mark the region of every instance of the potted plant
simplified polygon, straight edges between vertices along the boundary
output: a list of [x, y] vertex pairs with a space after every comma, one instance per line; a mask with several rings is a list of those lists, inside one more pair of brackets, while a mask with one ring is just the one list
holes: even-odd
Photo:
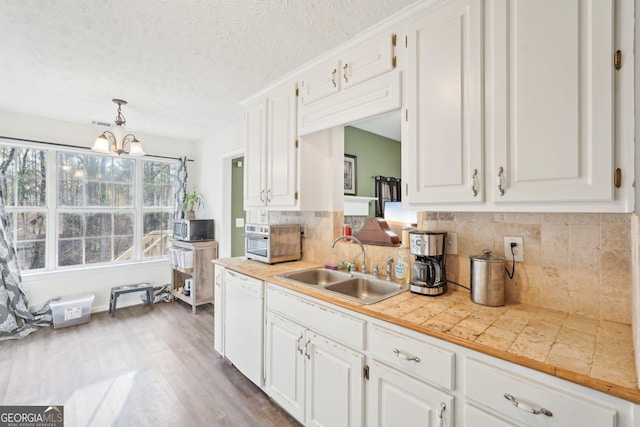
[[203, 199], [202, 194], [194, 192], [185, 194], [183, 205], [183, 210], [185, 213], [185, 219], [195, 219], [195, 214], [194, 207], [203, 207]]

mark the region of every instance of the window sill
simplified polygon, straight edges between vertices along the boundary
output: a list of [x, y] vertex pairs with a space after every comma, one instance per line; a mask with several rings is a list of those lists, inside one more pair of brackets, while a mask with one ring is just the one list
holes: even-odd
[[159, 258], [157, 259], [140, 261], [118, 264], [105, 264], [93, 266], [86, 266], [75, 268], [68, 268], [57, 270], [30, 272], [22, 272], [21, 274], [24, 282], [38, 281], [50, 278], [70, 277], [94, 274], [102, 274], [114, 271], [138, 270], [141, 268], [156, 268], [160, 265], [166, 265], [168, 269], [170, 266], [166, 258]]

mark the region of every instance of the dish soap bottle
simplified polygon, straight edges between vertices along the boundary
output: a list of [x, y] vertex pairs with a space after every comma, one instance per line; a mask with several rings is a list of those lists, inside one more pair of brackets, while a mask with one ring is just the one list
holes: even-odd
[[[397, 283], [402, 284], [409, 284], [411, 279], [410, 256], [408, 234], [407, 235], [407, 239], [403, 238], [401, 246], [398, 250], [396, 258], [395, 271], [395, 278]], [[404, 238], [404, 232], [403, 235]]]

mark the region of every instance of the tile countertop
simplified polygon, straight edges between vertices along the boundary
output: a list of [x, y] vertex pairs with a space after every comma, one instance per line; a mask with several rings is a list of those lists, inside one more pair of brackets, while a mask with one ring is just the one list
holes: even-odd
[[449, 291], [444, 295], [432, 298], [406, 292], [374, 304], [364, 305], [334, 296], [275, 277], [275, 275], [306, 268], [317, 267], [319, 264], [302, 261], [268, 265], [241, 257], [213, 260], [214, 263], [257, 278], [268, 281], [333, 304], [511, 362], [524, 366], [639, 404], [640, 400], [634, 357], [631, 326], [609, 321], [600, 321], [579, 316], [520, 304], [501, 307], [486, 307], [471, 302], [467, 291]]

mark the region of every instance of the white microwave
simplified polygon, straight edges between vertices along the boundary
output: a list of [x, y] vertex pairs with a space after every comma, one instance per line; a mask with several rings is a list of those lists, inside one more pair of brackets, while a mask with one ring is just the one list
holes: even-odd
[[300, 232], [301, 228], [299, 224], [245, 224], [245, 256], [250, 259], [271, 264], [288, 261], [299, 260], [301, 257], [301, 243]]

